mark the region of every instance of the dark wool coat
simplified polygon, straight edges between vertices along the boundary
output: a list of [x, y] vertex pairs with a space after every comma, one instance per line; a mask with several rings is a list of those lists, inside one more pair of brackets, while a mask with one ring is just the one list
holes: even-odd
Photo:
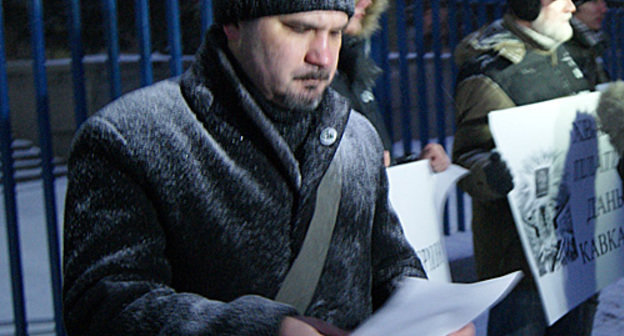
[[456, 60], [460, 68], [455, 96], [457, 129], [453, 147], [453, 161], [469, 169], [471, 173], [460, 181], [460, 186], [472, 196], [473, 217], [472, 222], [473, 239], [477, 273], [481, 279], [496, 277], [519, 269], [523, 270], [526, 276], [519, 286], [532, 286], [531, 273], [523, 251], [506, 195], [499, 194], [488, 185], [483, 168], [487, 164], [490, 150], [495, 147], [489, 127], [487, 115], [491, 111], [558, 98], [589, 90], [589, 84], [578, 67], [564, 48], [559, 46], [553, 50], [544, 50], [536, 41], [519, 30], [509, 15], [470, 35], [457, 47]]
[[[168, 80], [126, 95], [104, 108], [83, 125], [74, 139], [69, 165], [69, 182], [66, 200], [64, 236], [64, 316], [68, 335], [276, 335], [283, 316], [297, 314], [291, 306], [272, 301], [299, 249], [313, 211], [317, 187], [334, 154], [342, 158], [342, 194], [337, 221], [321, 279], [306, 314], [348, 329], [354, 328], [388, 298], [401, 276], [425, 276], [419, 261], [406, 240], [388, 200], [388, 182], [382, 162], [382, 146], [371, 124], [361, 115], [349, 110], [345, 100], [330, 89], [315, 112], [318, 121], [302, 145], [303, 159], [299, 161], [239, 80], [224, 49], [223, 34], [215, 29], [209, 33], [192, 66], [179, 80]], [[320, 145], [320, 133], [329, 126], [338, 130], [338, 140], [330, 146]]]

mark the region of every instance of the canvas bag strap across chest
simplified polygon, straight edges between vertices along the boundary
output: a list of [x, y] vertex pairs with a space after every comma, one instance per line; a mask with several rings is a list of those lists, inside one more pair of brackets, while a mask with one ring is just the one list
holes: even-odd
[[282, 284], [275, 300], [294, 306], [300, 314], [304, 313], [311, 301], [323, 269], [335, 225], [341, 194], [342, 179], [340, 170], [341, 166], [338, 153], [336, 153], [317, 189], [316, 203], [313, 215], [301, 248]]

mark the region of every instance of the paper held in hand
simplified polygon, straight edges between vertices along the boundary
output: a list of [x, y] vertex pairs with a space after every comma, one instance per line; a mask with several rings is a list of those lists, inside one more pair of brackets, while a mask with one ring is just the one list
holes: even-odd
[[386, 304], [354, 331], [350, 336], [377, 336], [381, 335], [404, 336], [422, 335], [435, 336], [444, 336], [460, 329], [507, 295], [522, 277], [522, 271], [517, 271], [498, 278], [472, 283], [452, 283], [441, 281], [435, 281], [418, 278], [405, 278], [399, 288]]
[[450, 268], [443, 237], [443, 217], [444, 205], [450, 191], [457, 180], [469, 171], [457, 165], [451, 165], [445, 171], [434, 174], [427, 159], [412, 162], [398, 165], [388, 168], [389, 192], [389, 199], [400, 221], [407, 239], [418, 255], [429, 279], [451, 282]]
[[467, 173], [466, 169], [453, 165], [441, 173], [433, 173], [427, 160], [421, 160], [388, 168], [388, 176], [390, 187], [389, 198], [401, 222], [407, 239], [419, 256], [430, 280], [415, 278], [405, 278], [400, 287], [384, 306], [352, 333], [351, 336], [408, 335], [444, 336], [463, 327], [504, 297], [512, 289], [522, 276], [522, 272], [515, 272], [499, 278], [468, 284], [451, 283], [450, 270], [442, 230], [442, 218], [444, 202], [450, 189], [459, 178]]

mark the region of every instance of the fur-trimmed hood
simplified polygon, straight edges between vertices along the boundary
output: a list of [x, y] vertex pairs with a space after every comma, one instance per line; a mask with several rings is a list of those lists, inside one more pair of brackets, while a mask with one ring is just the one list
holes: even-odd
[[[373, 33], [379, 29], [379, 20], [381, 16], [388, 6], [388, 0], [372, 0], [372, 4], [366, 9], [366, 13], [362, 20], [362, 30], [357, 36], [362, 38], [366, 38], [370, 37]], [[356, 0], [356, 3], [360, 0]]]
[[561, 42], [554, 43], [554, 40], [531, 29], [522, 27], [515, 21], [517, 20], [512, 14], [506, 14], [503, 18], [481, 28], [465, 37], [460, 43], [455, 50], [455, 62], [459, 66], [477, 56], [488, 52], [492, 52], [505, 58], [515, 64], [520, 62], [524, 59], [528, 48], [541, 50], [542, 52], [553, 53]]
[[509, 23], [513, 20], [508, 14], [503, 20], [499, 20], [472, 33], [462, 40], [456, 49], [455, 58], [455, 63], [459, 66], [479, 55], [489, 52], [493, 52], [500, 55], [514, 63], [519, 63], [524, 57], [526, 53], [526, 47], [524, 42], [515, 34], [508, 28], [514, 26]]

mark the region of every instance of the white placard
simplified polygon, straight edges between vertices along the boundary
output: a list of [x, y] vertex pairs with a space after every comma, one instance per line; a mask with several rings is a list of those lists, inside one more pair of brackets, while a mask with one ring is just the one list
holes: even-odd
[[514, 179], [514, 188], [508, 196], [515, 222], [530, 266], [543, 302], [548, 323], [552, 324], [567, 312], [607, 285], [624, 276], [624, 215], [622, 197], [622, 185], [616, 169], [619, 157], [608, 141], [608, 136], [599, 130], [595, 111], [600, 93], [594, 92], [489, 113], [489, 124], [498, 150], [510, 169]]
[[399, 165], [388, 168], [388, 177], [390, 186], [389, 193], [390, 201], [401, 222], [408, 241], [416, 251], [430, 280], [451, 281], [449, 263], [443, 238], [442, 222], [443, 206], [450, 189], [459, 178], [467, 173], [466, 169], [453, 165], [441, 173], [433, 173], [428, 160], [421, 160]]

